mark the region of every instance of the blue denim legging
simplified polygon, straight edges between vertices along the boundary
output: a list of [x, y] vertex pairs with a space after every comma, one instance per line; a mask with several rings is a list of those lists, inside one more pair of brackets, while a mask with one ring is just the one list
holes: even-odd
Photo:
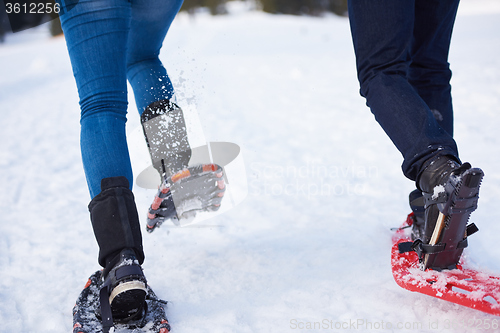
[[81, 151], [84, 168], [90, 192], [92, 198], [99, 194], [101, 179], [109, 177], [126, 176], [132, 188], [133, 178], [125, 131], [127, 108], [127, 78], [132, 86], [139, 113], [143, 112], [147, 105], [155, 101], [172, 98], [173, 87], [165, 69], [158, 57], [162, 43], [171, 24], [182, 4], [182, 0], [79, 0], [76, 6], [60, 17], [79, 94], [81, 113]]
[[453, 136], [453, 113], [450, 82], [451, 76], [448, 58], [451, 37], [459, 0], [349, 0], [349, 14], [361, 95], [365, 97], [368, 105], [376, 119], [402, 154], [404, 159], [402, 166], [403, 172], [409, 179], [416, 180], [429, 159], [439, 155], [449, 155], [458, 159], [458, 151]]

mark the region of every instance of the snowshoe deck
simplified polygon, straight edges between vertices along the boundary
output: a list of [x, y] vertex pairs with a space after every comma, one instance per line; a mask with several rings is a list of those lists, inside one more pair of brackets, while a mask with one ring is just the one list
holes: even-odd
[[391, 263], [393, 276], [397, 284], [403, 288], [414, 292], [418, 292], [424, 294], [474, 309], [487, 313], [500, 316], [500, 277], [488, 274], [472, 269], [462, 268], [463, 262], [458, 265], [457, 269], [449, 270], [437, 271], [429, 269], [424, 271], [421, 270], [418, 255], [412, 251], [400, 253], [399, 249], [399, 245], [407, 242], [411, 242], [410, 236], [405, 232], [412, 223], [413, 213], [408, 215], [406, 222], [398, 229], [392, 238]]

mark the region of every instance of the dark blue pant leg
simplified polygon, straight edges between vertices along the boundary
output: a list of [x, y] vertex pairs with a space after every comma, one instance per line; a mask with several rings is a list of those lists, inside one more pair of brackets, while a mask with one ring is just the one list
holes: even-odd
[[449, 134], [453, 137], [453, 112], [450, 81], [451, 73], [448, 58], [451, 36], [458, 6], [460, 0], [442, 1], [417, 0], [415, 8], [415, 20], [414, 35], [411, 47], [411, 62], [408, 74], [409, 81], [432, 111], [439, 125]]
[[439, 126], [430, 108], [409, 81], [408, 77], [412, 60], [411, 48], [415, 28], [416, 16], [415, 1], [405, 0], [350, 0], [349, 5], [349, 15], [359, 81], [361, 95], [365, 97], [368, 105], [379, 123], [401, 153], [404, 159], [402, 167], [404, 173], [409, 179], [416, 180], [426, 161], [436, 155], [450, 155], [458, 158], [457, 148], [452, 136]]

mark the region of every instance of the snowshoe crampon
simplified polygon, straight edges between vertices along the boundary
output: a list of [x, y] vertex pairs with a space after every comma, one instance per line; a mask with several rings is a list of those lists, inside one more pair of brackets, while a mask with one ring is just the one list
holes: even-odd
[[[77, 300], [76, 304], [73, 309], [73, 333], [108, 333], [103, 329], [100, 310], [99, 295], [102, 282], [101, 275], [101, 271], [97, 271], [91, 276]], [[170, 332], [170, 326], [167, 319], [164, 308], [167, 302], [159, 299], [148, 285], [147, 290], [146, 302], [142, 315], [125, 323], [118, 322], [114, 324], [114, 333], [166, 333]]]
[[464, 268], [463, 257], [456, 269], [438, 271], [430, 269], [423, 271], [421, 269], [421, 264], [417, 253], [413, 251], [400, 251], [401, 247], [412, 242], [406, 230], [412, 225], [414, 216], [411, 212], [403, 225], [397, 229], [392, 238], [391, 263], [393, 276], [397, 284], [403, 288], [414, 292], [418, 292], [424, 294], [474, 309], [487, 313], [500, 316], [500, 277], [488, 274], [472, 269]]

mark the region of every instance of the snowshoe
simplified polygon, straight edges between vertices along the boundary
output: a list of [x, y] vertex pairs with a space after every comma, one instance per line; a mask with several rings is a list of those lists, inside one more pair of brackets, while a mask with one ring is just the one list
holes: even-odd
[[184, 219], [188, 220], [194, 218], [197, 212], [215, 211], [219, 209], [225, 190], [224, 174], [223, 168], [215, 164], [202, 164], [184, 169], [169, 177], [165, 178], [157, 193], [148, 213], [147, 231], [152, 232], [166, 220], [171, 219], [175, 225], [179, 225], [179, 220]]
[[394, 279], [399, 286], [410, 291], [420, 293], [487, 313], [500, 316], [500, 277], [484, 272], [466, 267], [466, 263], [464, 259], [453, 269], [440, 271], [429, 269], [422, 271], [418, 254], [413, 251], [401, 251], [402, 248], [406, 248], [408, 244], [412, 244], [410, 235], [406, 231], [412, 226], [415, 219], [414, 213], [410, 213], [401, 227], [395, 229], [395, 233], [392, 238], [391, 260], [392, 272]]
[[111, 331], [112, 326], [114, 329], [114, 333], [168, 333], [171, 329], [166, 316], [164, 308], [168, 302], [159, 299], [148, 285], [146, 288], [146, 294], [144, 304], [140, 312], [136, 314], [133, 318], [123, 319], [113, 322], [111, 326], [105, 327], [101, 313], [100, 298], [100, 292], [103, 286], [102, 271], [96, 271], [89, 279], [83, 290], [79, 296], [73, 310], [73, 333], [107, 333]]
[[418, 213], [413, 215], [416, 224], [412, 229], [419, 231], [413, 234], [419, 234], [419, 238], [410, 243], [401, 245], [401, 251], [415, 251], [420, 259], [422, 270], [430, 268], [436, 270], [455, 269], [463, 250], [467, 245], [467, 237], [478, 230], [475, 225], [467, 226], [470, 215], [477, 207], [479, 188], [484, 174], [481, 169], [471, 167], [468, 162], [460, 166], [455, 162], [445, 158], [438, 159], [421, 175], [420, 184], [423, 193], [425, 212], [425, 224], [422, 232], [420, 211], [414, 202], [418, 202], [418, 197], [415, 193], [412, 209]]

